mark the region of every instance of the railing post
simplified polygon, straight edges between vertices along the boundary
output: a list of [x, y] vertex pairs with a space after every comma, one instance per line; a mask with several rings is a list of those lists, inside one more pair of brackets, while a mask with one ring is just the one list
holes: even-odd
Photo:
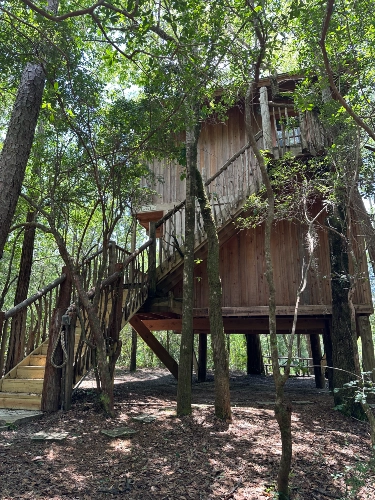
[[[51, 358], [54, 345], [58, 337], [60, 332], [62, 316], [66, 311], [70, 305], [71, 287], [72, 284], [70, 275], [66, 266], [62, 271], [67, 277], [61, 284], [56, 306], [51, 321], [49, 331], [49, 343], [47, 352], [45, 372], [42, 396], [42, 404], [41, 409], [48, 412], [57, 411], [61, 403], [62, 374], [61, 369], [54, 367], [51, 362]], [[55, 351], [55, 355], [60, 357], [60, 360], [55, 358], [56, 361], [61, 363], [62, 355], [62, 351], [61, 346]], [[67, 362], [73, 364], [72, 359]]]
[[156, 293], [156, 226], [154, 221], [150, 222], [149, 231], [149, 237], [153, 240], [151, 246], [150, 245], [149, 258], [148, 274], [149, 278], [149, 297], [154, 297]]
[[74, 362], [75, 331], [76, 315], [75, 312], [70, 318], [69, 324], [65, 325], [65, 338], [66, 348], [68, 356], [68, 360], [67, 364], [63, 368], [63, 379], [64, 383], [62, 403], [62, 409], [66, 411], [71, 409], [71, 405], [72, 393], [74, 382], [73, 380]]
[[[122, 304], [123, 304], [123, 278], [122, 274], [113, 285], [114, 289], [112, 303], [111, 323], [109, 326], [109, 335], [112, 340], [110, 347], [110, 358], [109, 365], [111, 377], [112, 379], [114, 376], [114, 372], [116, 363], [121, 351], [122, 343], [119, 337], [122, 322], [123, 310]], [[114, 272], [122, 272], [124, 267], [122, 263], [116, 263]]]
[[110, 240], [108, 246], [108, 276], [111, 276], [115, 271], [115, 266], [117, 261], [116, 254], [116, 243], [114, 240]]
[[270, 114], [269, 109], [267, 87], [261, 87], [260, 92], [260, 102], [262, 122], [263, 133], [264, 143], [264, 149], [270, 151], [268, 152], [273, 153], [273, 142], [271, 126]]
[[[1, 311], [0, 312], [0, 342], [1, 340], [0, 347], [0, 379], [1, 379], [4, 367], [5, 359], [6, 337], [6, 329], [4, 328], [5, 318], [5, 312]], [[0, 389], [1, 391], [1, 386]]]

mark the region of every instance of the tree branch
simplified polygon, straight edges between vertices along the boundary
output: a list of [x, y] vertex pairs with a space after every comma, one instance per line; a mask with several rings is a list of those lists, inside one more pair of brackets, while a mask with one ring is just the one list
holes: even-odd
[[85, 9], [81, 9], [64, 14], [59, 16], [55, 16], [44, 10], [38, 7], [32, 2], [29, 0], [21, 0], [22, 2], [34, 11], [46, 18], [52, 21], [56, 22], [60, 22], [68, 18], [77, 17], [88, 14], [92, 14], [99, 6], [103, 5], [104, 0], [100, 0], [91, 6]]
[[329, 62], [328, 54], [326, 48], [325, 42], [331, 18], [332, 18], [334, 4], [334, 0], [328, 0], [327, 5], [326, 14], [323, 23], [321, 36], [319, 43], [322, 53], [325, 69], [329, 80], [330, 86], [336, 98], [344, 108], [357, 124], [360, 127], [367, 132], [370, 137], [375, 141], [375, 134], [373, 130], [355, 113], [351, 107], [343, 97], [337, 87], [334, 81], [333, 72]]

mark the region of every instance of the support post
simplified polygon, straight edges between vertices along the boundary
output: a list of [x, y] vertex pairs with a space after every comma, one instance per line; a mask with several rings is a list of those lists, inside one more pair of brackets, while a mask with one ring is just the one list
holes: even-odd
[[72, 391], [74, 383], [73, 379], [74, 363], [75, 330], [76, 314], [74, 314], [70, 319], [70, 324], [65, 326], [65, 336], [66, 348], [68, 356], [68, 360], [67, 364], [63, 368], [63, 375], [64, 387], [62, 401], [62, 409], [66, 411], [70, 410], [71, 406]]
[[116, 256], [116, 243], [114, 240], [110, 240], [108, 246], [108, 276], [111, 276], [115, 271], [115, 267], [117, 259]]
[[[59, 294], [49, 330], [49, 343], [47, 352], [44, 381], [43, 385], [41, 411], [52, 412], [59, 410], [61, 391], [61, 383], [62, 373], [61, 368], [56, 368], [52, 365], [51, 360], [54, 345], [60, 332], [62, 316], [66, 311], [70, 304], [70, 299], [72, 284], [71, 278], [67, 267], [63, 267], [62, 272], [67, 277], [60, 286]], [[61, 363], [62, 357], [62, 350], [60, 344], [55, 352], [54, 358], [56, 363]]]
[[130, 364], [129, 368], [130, 372], [135, 372], [136, 370], [137, 347], [137, 332], [133, 327], [132, 330], [132, 340], [131, 347]]
[[150, 239], [154, 239], [150, 247], [149, 256], [149, 266], [148, 270], [149, 280], [149, 298], [155, 297], [156, 291], [156, 229], [155, 225], [156, 223], [152, 220], [149, 227], [149, 233]]
[[268, 100], [268, 92], [266, 87], [260, 87], [260, 103], [262, 123], [263, 135], [264, 145], [264, 149], [270, 151], [268, 152], [273, 153], [273, 141], [270, 116]]
[[206, 380], [207, 366], [207, 334], [199, 334], [198, 358], [198, 382], [205, 382]]
[[255, 374], [257, 375], [264, 374], [264, 368], [262, 352], [260, 338], [259, 334], [245, 334], [246, 339], [247, 351], [247, 374]]
[[310, 341], [312, 357], [313, 358], [314, 370], [316, 388], [321, 389], [325, 388], [325, 378], [324, 373], [322, 370], [321, 363], [322, 355], [320, 343], [320, 338], [319, 334], [310, 334]]
[[372, 372], [371, 378], [374, 383], [375, 381], [375, 366], [374, 347], [370, 322], [368, 316], [358, 316], [357, 319], [358, 330], [361, 338], [362, 348], [362, 368], [364, 372]]
[[137, 331], [140, 336], [144, 341], [152, 350], [177, 380], [178, 378], [178, 365], [177, 363], [168, 352], [139, 318], [135, 314], [129, 322], [132, 327]]
[[[1, 311], [0, 312], [0, 379], [2, 378], [5, 361], [5, 354], [6, 342], [7, 332], [5, 327], [4, 329], [5, 317], [5, 312]], [[1, 391], [1, 386], [0, 389]]]
[[[119, 335], [121, 329], [123, 310], [122, 306], [123, 302], [123, 277], [122, 274], [113, 285], [114, 289], [113, 294], [112, 310], [108, 332], [111, 340], [110, 345], [110, 358], [109, 365], [111, 378], [113, 379], [116, 362], [121, 352], [122, 344]], [[114, 272], [119, 272], [123, 271], [123, 263], [117, 263], [114, 268]]]
[[323, 336], [323, 340], [324, 346], [327, 365], [328, 378], [329, 386], [329, 390], [333, 391], [333, 369], [330, 367], [333, 367], [332, 345], [331, 334], [330, 321], [328, 319], [325, 323], [325, 326]]

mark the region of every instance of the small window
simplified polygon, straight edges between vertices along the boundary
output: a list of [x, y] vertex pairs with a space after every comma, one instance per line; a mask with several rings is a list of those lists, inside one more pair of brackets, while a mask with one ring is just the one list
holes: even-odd
[[301, 144], [301, 132], [299, 124], [299, 121], [297, 117], [293, 117], [289, 118], [276, 120], [276, 125], [277, 129], [276, 131], [278, 146], [283, 147], [284, 145], [284, 138], [285, 140], [285, 146], [289, 147]]

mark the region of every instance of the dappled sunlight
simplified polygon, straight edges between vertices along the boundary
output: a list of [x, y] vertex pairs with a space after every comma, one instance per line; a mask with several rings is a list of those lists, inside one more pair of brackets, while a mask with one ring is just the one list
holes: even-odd
[[[242, 403], [233, 408], [233, 420], [229, 424], [214, 417], [213, 383], [193, 386], [194, 405], [192, 415], [182, 418], [176, 417], [176, 403], [170, 398], [176, 386], [166, 387], [164, 379], [158, 386], [158, 377], [134, 382], [129, 396], [126, 375], [116, 387], [124, 390], [117, 394], [115, 419], [106, 418], [96, 405], [92, 394], [81, 393], [79, 400], [69, 412], [44, 416], [42, 420], [27, 425], [14, 432], [6, 432], [0, 435], [0, 471], [6, 494], [3, 498], [74, 499], [75, 495], [83, 500], [117, 498], [132, 500], [151, 499], [222, 500], [227, 497], [236, 500], [266, 500], [273, 497], [281, 449], [280, 431], [275, 420], [270, 387], [264, 379], [256, 386], [257, 379], [250, 380], [237, 376], [232, 385], [232, 399]], [[355, 467], [366, 462], [370, 456], [366, 424], [353, 421], [332, 410], [332, 401], [329, 395], [317, 395], [314, 391], [299, 393], [301, 386], [295, 382], [291, 400], [311, 400], [311, 404], [293, 405], [292, 421], [293, 447], [291, 483], [294, 500], [321, 499], [323, 488], [329, 497], [342, 497], [347, 479], [355, 474]], [[30, 436], [41, 430], [69, 433], [67, 439], [60, 443], [30, 442]], [[132, 437], [127, 436], [111, 438], [102, 434], [102, 429], [111, 430], [125, 427], [136, 431]], [[369, 488], [357, 500], [371, 500]]]

